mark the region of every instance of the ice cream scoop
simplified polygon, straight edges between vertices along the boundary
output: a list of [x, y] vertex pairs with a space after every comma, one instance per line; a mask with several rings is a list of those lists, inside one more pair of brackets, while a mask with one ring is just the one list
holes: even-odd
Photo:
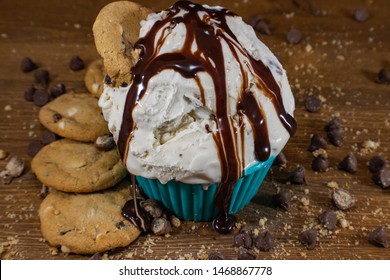
[[134, 47], [140, 50], [139, 60], [131, 70], [133, 78], [131, 85], [115, 88], [107, 86], [99, 103], [116, 141], [123, 160], [131, 173], [145, 177], [158, 179], [163, 183], [173, 180], [194, 184], [209, 184], [217, 182], [233, 181], [242, 176], [245, 169], [258, 161], [263, 161], [279, 153], [295, 130], [296, 124], [293, 118], [294, 100], [285, 71], [274, 55], [257, 37], [252, 27], [243, 22], [242, 18], [223, 8], [195, 4], [185, 1], [179, 1], [169, 9], [158, 13], [152, 13], [141, 23], [140, 38]]

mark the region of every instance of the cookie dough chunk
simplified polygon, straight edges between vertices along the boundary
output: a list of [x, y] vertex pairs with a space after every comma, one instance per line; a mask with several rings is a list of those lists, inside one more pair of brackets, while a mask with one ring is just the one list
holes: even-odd
[[120, 159], [117, 149], [113, 149], [109, 151], [100, 151], [91, 143], [87, 143], [79, 142], [67, 139], [61, 139], [43, 147], [33, 159], [31, 163], [31, 167], [39, 181], [48, 186], [60, 191], [82, 193], [97, 191], [105, 189], [113, 186], [126, 176], [127, 172]]
[[99, 98], [103, 91], [104, 85], [103, 81], [106, 74], [106, 72], [104, 68], [103, 61], [102, 59], [97, 59], [92, 62], [92, 63], [88, 65], [85, 76], [84, 80], [87, 88], [90, 93]]
[[42, 107], [39, 113], [39, 120], [44, 126], [53, 132], [63, 137], [84, 142], [91, 142], [95, 141], [97, 137], [108, 133], [108, 126], [102, 115], [101, 110], [98, 106], [98, 100], [92, 95], [85, 93], [69, 93], [60, 96], [49, 103]]
[[130, 69], [134, 64], [136, 57], [133, 46], [139, 37], [140, 21], [147, 18], [145, 17], [153, 11], [148, 8], [129, 1], [117, 1], [106, 5], [99, 13], [93, 25], [93, 31], [96, 47], [98, 52], [104, 60], [104, 65], [114, 85], [119, 86], [123, 83], [131, 83], [131, 78]]
[[56, 191], [52, 191], [43, 201], [40, 206], [39, 213], [42, 234], [45, 238], [52, 246], [61, 247], [63, 251], [81, 254], [93, 254], [99, 252], [103, 252], [113, 248], [126, 246], [133, 242], [141, 233], [133, 224], [122, 217], [121, 213], [121, 209], [129, 197], [129, 191], [127, 186], [119, 186], [102, 192], [83, 194], [73, 194]]

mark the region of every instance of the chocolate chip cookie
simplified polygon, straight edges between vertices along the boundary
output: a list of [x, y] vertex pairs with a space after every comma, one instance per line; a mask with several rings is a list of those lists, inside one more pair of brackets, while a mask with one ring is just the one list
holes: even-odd
[[99, 98], [103, 91], [104, 85], [103, 81], [106, 74], [106, 72], [104, 68], [103, 61], [102, 59], [97, 59], [92, 62], [88, 65], [84, 79], [85, 84], [89, 92], [93, 94], [95, 96]]
[[131, 79], [130, 69], [134, 64], [137, 57], [133, 47], [135, 43], [139, 39], [140, 21], [146, 18], [152, 11], [148, 8], [129, 1], [117, 1], [106, 5], [99, 13], [93, 25], [93, 32], [95, 40], [95, 44], [98, 52], [104, 60], [104, 65], [111, 80], [115, 87], [125, 83], [130, 83]]
[[92, 95], [85, 93], [68, 93], [60, 96], [42, 107], [39, 113], [39, 120], [44, 126], [53, 132], [63, 137], [84, 142], [94, 142], [97, 137], [108, 133], [108, 126], [102, 115], [101, 110], [98, 105], [98, 100]]
[[122, 217], [121, 213], [121, 209], [129, 197], [129, 192], [126, 184], [119, 184], [119, 186], [100, 192], [85, 194], [75, 194], [60, 192], [55, 190], [48, 194], [41, 204], [39, 211], [39, 215], [41, 223], [41, 230], [44, 237], [52, 246], [61, 247], [63, 252], [71, 252], [81, 254], [92, 254], [105, 251], [114, 248], [127, 246], [132, 242], [140, 235], [140, 231], [130, 222]]
[[98, 191], [114, 186], [119, 181], [126, 176], [127, 172], [120, 159], [117, 149], [113, 149], [109, 151], [102, 151], [98, 149], [91, 143], [86, 143], [65, 139], [61, 139], [43, 147], [32, 160], [31, 167], [39, 181], [48, 186], [60, 191], [82, 193]]

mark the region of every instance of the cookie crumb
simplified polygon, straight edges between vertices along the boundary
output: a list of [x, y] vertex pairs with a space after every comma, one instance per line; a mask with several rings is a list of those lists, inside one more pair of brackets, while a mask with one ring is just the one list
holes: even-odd
[[338, 183], [334, 181], [329, 181], [331, 182], [327, 182], [327, 187], [334, 189], [338, 188]]
[[58, 248], [54, 247], [49, 247], [49, 253], [53, 256], [57, 256], [59, 253]]
[[372, 140], [367, 140], [362, 143], [362, 149], [360, 150], [360, 154], [365, 155], [376, 150], [380, 146], [380, 142], [376, 142]]
[[25, 168], [25, 164], [22, 158], [21, 158], [17, 156], [13, 156], [9, 161], [6, 166], [5, 169], [13, 178], [17, 178], [17, 177], [21, 176]]
[[173, 215], [171, 215], [170, 218], [170, 222], [173, 227], [178, 228], [181, 226], [181, 223], [180, 219]]
[[2, 149], [0, 149], [0, 160], [2, 160], [6, 158], [7, 158], [9, 153], [6, 151]]

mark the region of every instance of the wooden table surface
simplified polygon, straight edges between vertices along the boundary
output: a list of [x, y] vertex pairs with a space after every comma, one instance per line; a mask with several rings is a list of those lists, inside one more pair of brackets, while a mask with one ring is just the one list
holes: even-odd
[[[321, 9], [320, 15], [313, 15], [308, 9], [310, 1], [272, 0], [211, 1], [207, 3], [223, 5], [238, 13], [246, 20], [254, 13], [260, 13], [268, 22], [273, 35], [258, 35], [278, 56], [286, 69], [296, 98], [297, 132], [284, 150], [289, 163], [282, 169], [274, 167], [250, 205], [237, 215], [240, 223], [250, 229], [259, 230], [268, 229], [276, 239], [276, 246], [269, 252], [256, 252], [257, 259], [390, 259], [390, 248], [375, 247], [367, 241], [367, 233], [380, 226], [385, 226], [390, 232], [390, 189], [383, 189], [373, 183], [366, 164], [373, 155], [381, 155], [390, 160], [389, 140], [390, 136], [390, 85], [374, 83], [376, 75], [381, 68], [390, 67], [390, 2], [386, 0], [311, 1], [312, 7]], [[63, 82], [69, 91], [87, 91], [83, 81], [85, 70], [73, 73], [67, 65], [72, 55], [79, 55], [87, 64], [98, 57], [94, 45], [91, 27], [98, 12], [108, 1], [94, 0], [74, 1], [16, 0], [1, 0], [0, 8], [0, 149], [23, 158], [27, 164], [27, 171], [8, 185], [0, 183], [0, 254], [2, 259], [87, 259], [91, 256], [57, 253], [42, 238], [37, 210], [42, 199], [38, 195], [42, 187], [30, 170], [31, 159], [27, 154], [27, 146], [31, 140], [40, 139], [43, 128], [37, 119], [39, 108], [24, 100], [24, 90], [33, 83], [33, 74], [20, 72], [20, 61], [27, 56], [38, 62], [41, 68], [49, 70], [52, 76], [51, 84]], [[221, 235], [215, 232], [208, 223], [185, 222], [168, 237], [142, 236], [126, 248], [106, 252], [105, 257], [115, 259], [129, 258], [138, 259], [188, 258], [193, 259], [205, 258], [210, 252], [220, 252], [228, 259], [237, 259], [237, 248], [232, 247], [232, 235]], [[340, 116], [347, 135], [343, 147], [327, 146], [331, 167], [327, 172], [316, 173], [311, 170], [312, 155], [307, 149], [311, 135], [315, 133], [325, 136], [323, 126], [334, 116]], [[337, 210], [330, 199], [331, 186], [335, 184], [350, 191], [358, 200], [352, 209], [338, 212], [340, 219], [335, 231], [326, 231], [317, 223], [317, 216], [326, 209]], [[297, 234], [308, 228], [319, 228], [318, 244], [314, 250], [308, 250], [298, 242]], [[279, 190], [292, 190], [293, 196], [291, 209], [286, 212], [274, 206], [269, 198]], [[298, 166], [305, 166], [307, 185], [290, 185], [283, 182], [286, 174]], [[354, 152], [358, 160], [358, 172], [353, 175], [337, 169], [338, 163], [350, 152]], [[310, 113], [304, 109], [304, 100], [311, 93], [324, 99], [320, 112]], [[296, 45], [286, 43], [286, 34], [292, 26], [302, 31], [302, 41]], [[358, 22], [351, 16], [354, 8], [366, 7], [370, 15], [366, 22]], [[150, 1], [141, 1], [156, 10], [166, 7], [175, 1]], [[380, 145], [375, 149], [367, 152], [363, 144], [370, 140]], [[8, 159], [0, 160], [0, 171], [4, 169]]]

